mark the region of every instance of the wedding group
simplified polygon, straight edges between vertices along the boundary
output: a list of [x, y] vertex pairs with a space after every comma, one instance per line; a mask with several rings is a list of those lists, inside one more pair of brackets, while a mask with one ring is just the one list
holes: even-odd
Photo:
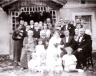
[[90, 54], [92, 51], [92, 45], [91, 32], [89, 29], [85, 29], [81, 23], [79, 19], [77, 21], [74, 26], [74, 21], [67, 18], [63, 19], [61, 18], [57, 21], [56, 22], [54, 26], [53, 25], [51, 19], [52, 18], [46, 18], [46, 19], [44, 22], [42, 21], [35, 22], [35, 21], [31, 19], [29, 22], [29, 23], [26, 21], [22, 19], [19, 22], [19, 23], [13, 33], [12, 38], [14, 41], [14, 61], [16, 65], [16, 66], [20, 66], [20, 68], [24, 70], [24, 69], [28, 69], [30, 73], [35, 73], [39, 72], [44, 76], [49, 75], [47, 74], [51, 73], [55, 76], [57, 75], [59, 76], [61, 75], [63, 71], [68, 72], [74, 71], [82, 73], [83, 72], [87, 69], [87, 54]]

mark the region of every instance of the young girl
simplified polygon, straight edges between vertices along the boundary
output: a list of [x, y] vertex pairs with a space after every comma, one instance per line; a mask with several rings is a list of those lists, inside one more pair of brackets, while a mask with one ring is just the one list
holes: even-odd
[[41, 53], [46, 51], [45, 50], [43, 43], [41, 39], [38, 40], [38, 45], [36, 47], [36, 52], [39, 57]]
[[43, 51], [40, 55], [40, 67], [41, 75], [45, 76], [48, 75], [48, 70], [46, 68], [46, 53], [44, 52]]
[[53, 56], [54, 60], [52, 62], [52, 70], [51, 70], [53, 74], [53, 75], [58, 76], [60, 76], [62, 71], [63, 71], [63, 69], [61, 63], [62, 62], [60, 57], [59, 54], [55, 53], [54, 54]]
[[28, 65], [29, 73], [35, 73], [40, 71], [39, 67], [40, 65], [40, 60], [38, 59], [38, 55], [36, 53], [32, 53], [32, 58], [29, 62], [28, 60]]
[[82, 72], [84, 71], [80, 69], [76, 69], [77, 62], [76, 64], [77, 60], [76, 58], [73, 54], [72, 56], [72, 51], [73, 51], [71, 47], [66, 47], [65, 49], [67, 53], [68, 54], [65, 54], [62, 58], [64, 67], [64, 71], [68, 72], [75, 71]]

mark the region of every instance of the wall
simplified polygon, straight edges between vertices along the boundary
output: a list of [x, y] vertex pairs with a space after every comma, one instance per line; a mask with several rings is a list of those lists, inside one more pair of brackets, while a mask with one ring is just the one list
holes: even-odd
[[[80, 4], [79, 5], [74, 5], [70, 3], [70, 6], [68, 2], [63, 8], [61, 8], [59, 12], [60, 12], [60, 17], [64, 19], [64, 18], [69, 18], [70, 20], [75, 20], [75, 15], [92, 15], [92, 40], [93, 40], [92, 46], [93, 46], [93, 50], [96, 50], [96, 7], [95, 7], [96, 5], [94, 6], [93, 5], [90, 5], [90, 6], [87, 5], [88, 6]], [[74, 3], [75, 4], [75, 3]], [[90, 7], [91, 6], [91, 7]]]
[[9, 54], [9, 31], [8, 18], [7, 14], [1, 9], [3, 8], [0, 8], [0, 55], [3, 54]]

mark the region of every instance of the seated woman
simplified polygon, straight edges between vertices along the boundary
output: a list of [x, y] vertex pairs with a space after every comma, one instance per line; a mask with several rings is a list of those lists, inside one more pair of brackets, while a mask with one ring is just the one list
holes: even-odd
[[28, 36], [24, 38], [22, 51], [21, 58], [21, 66], [20, 64], [21, 68], [27, 68], [27, 63], [31, 58], [30, 59], [31, 53], [35, 52], [35, 49], [36, 41], [33, 37], [33, 31], [31, 30], [28, 31]]

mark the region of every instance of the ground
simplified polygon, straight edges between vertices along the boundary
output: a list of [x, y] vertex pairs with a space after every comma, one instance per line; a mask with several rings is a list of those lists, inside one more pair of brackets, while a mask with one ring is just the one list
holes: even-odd
[[[6, 58], [4, 59], [0, 57], [1, 59], [0, 59], [0, 76], [29, 76], [29, 74], [28, 74], [28, 69], [22, 71], [22, 70], [20, 70], [20, 67], [13, 66], [12, 65], [10, 66], [10, 64], [14, 61], [11, 61], [11, 60], [7, 59]], [[92, 58], [93, 58], [94, 67], [93, 68], [91, 66], [84, 73], [70, 72], [70, 73], [64, 72], [62, 73], [62, 76], [66, 75], [65, 76], [96, 76], [96, 52], [92, 54], [93, 57]], [[39, 73], [35, 74], [33, 76], [40, 76], [40, 74]], [[50, 75], [50, 76], [52, 76]], [[32, 75], [31, 76], [32, 76]]]

